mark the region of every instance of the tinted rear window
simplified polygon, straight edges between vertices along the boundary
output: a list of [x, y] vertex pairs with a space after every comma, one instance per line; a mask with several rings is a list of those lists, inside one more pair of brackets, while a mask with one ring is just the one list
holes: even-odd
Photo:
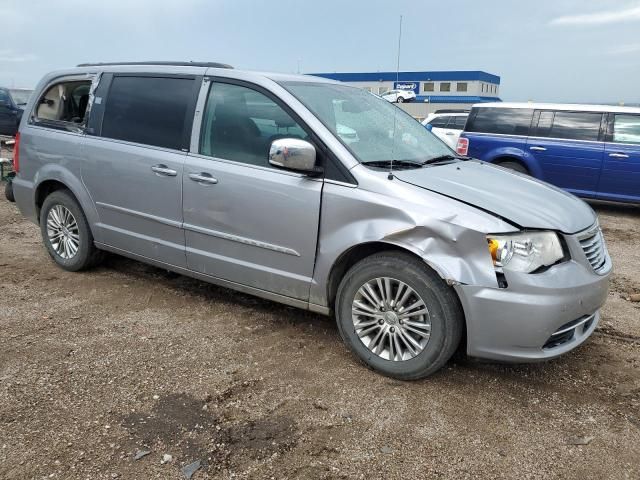
[[115, 76], [112, 82], [107, 99], [101, 135], [105, 137], [173, 149], [179, 149], [186, 147], [185, 120], [192, 99], [193, 79], [152, 77]]
[[528, 135], [533, 113], [533, 109], [495, 108], [484, 108], [474, 108], [470, 116], [465, 129], [470, 132], [516, 135]]
[[550, 129], [539, 130], [539, 134], [548, 132], [547, 136], [551, 138], [597, 141], [599, 136], [602, 113], [556, 111], [554, 116], [553, 123]]

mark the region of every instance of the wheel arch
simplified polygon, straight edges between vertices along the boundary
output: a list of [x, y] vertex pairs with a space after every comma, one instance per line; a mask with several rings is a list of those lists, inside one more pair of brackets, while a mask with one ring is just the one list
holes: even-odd
[[334, 263], [330, 271], [327, 286], [327, 299], [330, 306], [330, 311], [333, 312], [335, 307], [335, 302], [339, 285], [346, 272], [354, 265], [365, 258], [380, 252], [394, 252], [403, 253], [411, 257], [418, 259], [430, 268], [443, 280], [450, 286], [453, 295], [459, 303], [463, 316], [462, 332], [458, 349], [461, 354], [466, 354], [467, 348], [467, 319], [464, 313], [463, 303], [458, 289], [453, 287], [451, 281], [446, 279], [446, 273], [440, 268], [432, 263], [416, 252], [398, 244], [381, 241], [372, 241], [353, 246], [341, 254]]
[[374, 254], [386, 251], [393, 251], [407, 254], [422, 261], [437, 273], [439, 277], [446, 281], [447, 275], [445, 271], [427, 260], [417, 252], [405, 246], [394, 243], [382, 241], [371, 241], [352, 246], [341, 254], [335, 261], [332, 266], [328, 277], [326, 294], [328, 303], [331, 309], [333, 309], [339, 285], [346, 272], [354, 265], [361, 260]]
[[55, 191], [62, 190], [67, 190], [79, 204], [77, 197], [67, 185], [58, 180], [50, 179], [41, 182], [35, 189], [35, 196], [34, 200], [37, 217], [39, 222], [41, 209], [46, 198]]
[[94, 227], [98, 222], [98, 215], [94, 204], [82, 181], [70, 172], [56, 165], [38, 173], [34, 181], [33, 196], [33, 202], [36, 215], [36, 220], [39, 224], [40, 211], [43, 203], [46, 197], [55, 191], [63, 189], [67, 190], [74, 198], [78, 203], [88, 221], [94, 240], [100, 241], [98, 237], [99, 229]]
[[503, 163], [507, 161], [517, 162], [527, 169], [530, 175], [537, 178], [542, 178], [542, 171], [539, 164], [531, 154], [522, 148], [510, 147], [501, 147], [492, 151], [485, 157], [487, 162], [496, 164]]
[[491, 163], [498, 165], [500, 165], [507, 162], [511, 162], [516, 163], [520, 165], [525, 168], [530, 173], [530, 169], [526, 162], [519, 158], [515, 156], [507, 155], [503, 155], [493, 159]]

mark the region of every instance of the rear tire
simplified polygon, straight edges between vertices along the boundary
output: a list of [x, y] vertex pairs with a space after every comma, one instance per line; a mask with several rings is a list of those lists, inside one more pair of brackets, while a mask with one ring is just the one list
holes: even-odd
[[10, 202], [15, 202], [15, 199], [13, 189], [12, 182], [7, 182], [5, 186], [4, 192], [5, 194], [6, 199]]
[[90, 268], [100, 263], [103, 258], [103, 253], [95, 247], [92, 234], [85, 216], [76, 199], [66, 190], [57, 190], [45, 198], [40, 214], [40, 225], [43, 242], [49, 254], [58, 266], [68, 271], [78, 271]]
[[[457, 295], [438, 275], [421, 260], [406, 254], [392, 251], [379, 253], [366, 258], [356, 264], [346, 273], [339, 286], [335, 306], [337, 324], [342, 339], [355, 355], [369, 367], [385, 375], [402, 380], [413, 380], [426, 377], [439, 370], [452, 356], [460, 343], [464, 326], [464, 314]], [[377, 293], [373, 296], [368, 294], [367, 285]], [[380, 303], [376, 306], [371, 298], [378, 298]], [[406, 301], [401, 302], [409, 289]]]
[[397, 103], [402, 103], [404, 102], [404, 98], [402, 97], [398, 97], [397, 99]]
[[525, 166], [520, 163], [516, 161], [504, 161], [500, 162], [496, 162], [496, 164], [505, 168], [521, 173], [528, 175], [530, 175], [529, 171], [528, 170]]

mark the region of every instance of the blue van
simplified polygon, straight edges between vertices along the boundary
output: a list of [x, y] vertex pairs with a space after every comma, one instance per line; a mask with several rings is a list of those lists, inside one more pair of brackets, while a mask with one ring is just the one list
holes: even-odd
[[518, 103], [487, 103], [473, 106], [456, 150], [459, 154], [498, 164], [533, 176], [557, 186], [581, 197], [624, 202], [640, 202], [640, 108], [586, 105]]

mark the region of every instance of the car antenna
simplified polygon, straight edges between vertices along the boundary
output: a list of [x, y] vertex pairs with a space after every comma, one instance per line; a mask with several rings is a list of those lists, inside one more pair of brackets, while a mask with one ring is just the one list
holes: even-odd
[[[401, 47], [402, 25], [402, 21], [403, 17], [400, 14], [399, 25], [398, 47], [397, 54], [396, 82], [394, 88], [398, 86], [399, 80], [400, 56]], [[397, 111], [394, 111], [393, 141], [391, 155], [390, 167], [388, 175], [388, 180], [393, 180], [394, 176], [393, 173], [394, 151], [396, 131], [396, 127]]]

